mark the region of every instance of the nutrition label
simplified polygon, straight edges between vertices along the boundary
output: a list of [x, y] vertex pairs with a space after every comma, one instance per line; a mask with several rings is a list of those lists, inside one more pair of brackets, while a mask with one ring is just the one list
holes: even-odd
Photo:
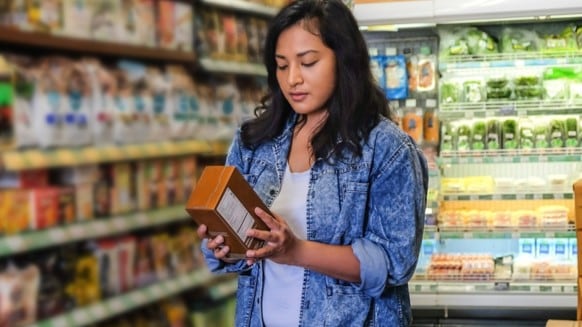
[[254, 222], [253, 218], [240, 201], [230, 189], [227, 187], [217, 207], [217, 211], [236, 233], [241, 240], [246, 244], [246, 231], [252, 227]]

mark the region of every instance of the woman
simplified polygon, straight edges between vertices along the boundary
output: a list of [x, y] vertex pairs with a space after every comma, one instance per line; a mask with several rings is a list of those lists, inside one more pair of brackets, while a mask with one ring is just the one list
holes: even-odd
[[202, 247], [209, 268], [215, 272], [238, 272], [236, 326], [407, 326], [412, 321], [407, 283], [414, 273], [422, 236], [427, 184], [426, 162], [413, 141], [387, 118], [389, 111], [385, 96], [375, 83], [370, 68], [366, 44], [349, 9], [339, 0], [300, 0], [289, 3], [272, 21], [265, 44], [264, 62], [267, 69], [270, 94], [264, 98], [255, 119], [244, 123], [236, 135], [227, 156], [226, 164], [236, 166], [275, 215], [271, 216], [257, 208], [255, 212], [269, 227], [270, 231], [248, 230], [249, 235], [266, 241], [263, 248], [248, 251], [246, 260], [233, 261], [227, 258], [229, 250], [221, 236], [210, 239], [205, 225], [199, 226], [198, 233], [204, 240]]

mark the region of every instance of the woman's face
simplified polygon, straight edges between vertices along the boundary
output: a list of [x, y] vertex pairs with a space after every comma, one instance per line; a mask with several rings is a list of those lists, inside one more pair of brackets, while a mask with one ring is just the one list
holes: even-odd
[[283, 31], [278, 38], [275, 51], [276, 69], [276, 75], [281, 91], [295, 112], [311, 117], [326, 114], [325, 106], [335, 87], [336, 79], [336, 58], [334, 52], [324, 44], [318, 35], [314, 34], [308, 30], [317, 31], [312, 25], [306, 27], [304, 22], [300, 22]]

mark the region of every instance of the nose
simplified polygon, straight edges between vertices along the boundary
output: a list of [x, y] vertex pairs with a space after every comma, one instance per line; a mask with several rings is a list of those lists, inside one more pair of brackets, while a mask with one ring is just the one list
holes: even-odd
[[302, 68], [298, 65], [289, 65], [288, 76], [287, 75], [288, 83], [291, 86], [295, 86], [302, 83], [303, 81], [301, 69]]

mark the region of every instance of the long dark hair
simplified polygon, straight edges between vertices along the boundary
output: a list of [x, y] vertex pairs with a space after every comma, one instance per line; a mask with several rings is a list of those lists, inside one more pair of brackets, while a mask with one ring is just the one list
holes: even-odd
[[305, 28], [317, 28], [323, 43], [335, 52], [336, 60], [336, 86], [327, 104], [328, 118], [311, 140], [315, 158], [343, 157], [343, 151], [347, 150], [359, 156], [362, 151], [361, 141], [367, 138], [372, 128], [378, 123], [382, 116], [391, 117], [387, 99], [375, 81], [370, 68], [370, 60], [366, 43], [350, 10], [339, 0], [296, 0], [284, 7], [271, 21], [265, 43], [263, 60], [268, 73], [269, 93], [262, 98], [260, 106], [255, 109], [256, 118], [248, 121], [242, 125], [241, 133], [243, 145], [252, 148], [281, 134], [287, 120], [295, 113], [283, 95], [277, 80], [275, 54], [277, 41], [281, 33], [288, 28], [300, 22], [305, 22]]

